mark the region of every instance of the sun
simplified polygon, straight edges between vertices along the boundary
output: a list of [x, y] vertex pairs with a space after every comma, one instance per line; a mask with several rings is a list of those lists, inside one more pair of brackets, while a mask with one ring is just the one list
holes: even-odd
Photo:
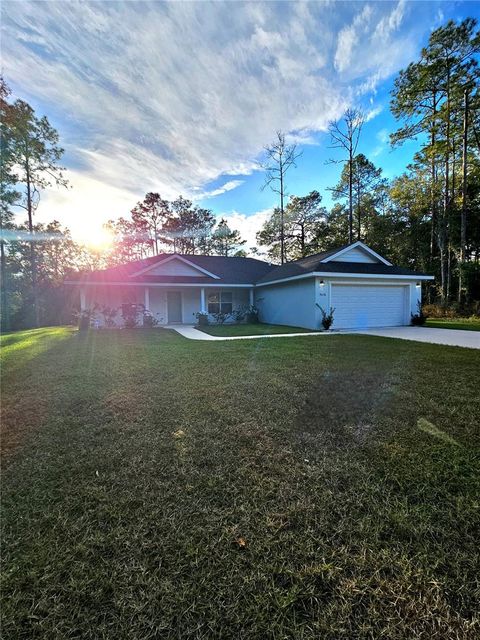
[[79, 238], [79, 241], [93, 251], [100, 252], [108, 250], [112, 246], [114, 239], [113, 233], [109, 230], [102, 226], [97, 228], [92, 228], [83, 232]]

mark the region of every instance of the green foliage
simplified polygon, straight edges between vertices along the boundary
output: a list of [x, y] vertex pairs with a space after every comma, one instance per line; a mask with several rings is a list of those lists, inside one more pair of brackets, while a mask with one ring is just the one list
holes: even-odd
[[93, 308], [75, 311], [74, 316], [77, 320], [78, 326], [79, 331], [85, 331], [91, 328], [92, 325], [95, 321], [97, 313], [97, 308], [96, 304]]
[[118, 313], [119, 309], [107, 306], [103, 306], [100, 310], [101, 315], [103, 316], [104, 322], [105, 327], [112, 328], [116, 326], [115, 319]]
[[136, 328], [140, 321], [140, 317], [143, 317], [144, 309], [144, 305], [139, 304], [135, 303], [124, 303], [121, 307], [121, 313], [124, 323], [125, 328], [130, 329]]
[[196, 314], [195, 312], [195, 317], [199, 326], [207, 326], [209, 323], [209, 318], [208, 313], [204, 312], [197, 312]]
[[237, 255], [239, 251], [239, 247], [245, 244], [247, 240], [242, 240], [239, 231], [230, 229], [226, 220], [222, 218], [211, 237], [210, 243], [210, 247], [213, 253], [227, 257], [233, 252]]
[[231, 313], [227, 313], [220, 310], [220, 311], [211, 314], [214, 319], [215, 323], [221, 325], [225, 323], [228, 319], [232, 318], [232, 314]]
[[158, 325], [159, 324], [159, 320], [149, 311], [145, 309], [143, 311], [143, 327], [148, 328], [152, 328]]
[[335, 308], [330, 307], [328, 312], [316, 302], [316, 305], [320, 310], [322, 317], [321, 323], [324, 329], [328, 331], [332, 325], [334, 320], [334, 316]]
[[[291, 196], [285, 208], [283, 219], [285, 257], [287, 261], [297, 259], [315, 253], [318, 249], [318, 240], [323, 231], [327, 214], [325, 207], [321, 206], [322, 197], [318, 191], [313, 191], [303, 197]], [[268, 256], [279, 263], [280, 261], [281, 235], [281, 212], [279, 208], [275, 208], [271, 216], [266, 220], [261, 229], [257, 234], [257, 240], [259, 245], [268, 247]]]
[[426, 322], [428, 317], [425, 312], [425, 311], [422, 307], [421, 302], [418, 302], [417, 307], [417, 313], [415, 314], [411, 314], [411, 325], [414, 326], [421, 326], [425, 325]]

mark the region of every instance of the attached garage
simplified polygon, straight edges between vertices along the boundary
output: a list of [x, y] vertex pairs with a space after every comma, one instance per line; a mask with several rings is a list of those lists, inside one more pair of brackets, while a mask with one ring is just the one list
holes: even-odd
[[322, 327], [322, 316], [334, 308], [332, 330], [344, 330], [409, 325], [412, 314], [418, 313], [418, 306], [421, 302], [422, 282], [432, 280], [432, 276], [394, 265], [360, 240], [341, 248], [310, 256], [278, 266], [257, 281], [255, 295], [260, 313], [260, 319], [265, 322], [318, 329]]
[[359, 284], [331, 284], [331, 306], [335, 309], [334, 316], [334, 328], [339, 329], [362, 328], [374, 327], [397, 326], [408, 324], [409, 316], [409, 285], [381, 285]]

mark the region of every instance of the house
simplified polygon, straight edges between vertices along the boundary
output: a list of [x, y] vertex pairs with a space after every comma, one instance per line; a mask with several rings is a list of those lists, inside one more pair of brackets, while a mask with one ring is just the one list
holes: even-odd
[[421, 283], [434, 277], [394, 265], [362, 242], [358, 241], [337, 249], [321, 253], [277, 266], [252, 258], [192, 255], [164, 254], [115, 267], [77, 275], [65, 283], [79, 288], [81, 310], [90, 309], [95, 305], [117, 308], [126, 303], [138, 303], [150, 311], [160, 324], [195, 323], [197, 312], [212, 314], [219, 312], [229, 313], [242, 306], [255, 305], [259, 310], [259, 317], [262, 322], [318, 329], [321, 325], [322, 311], [334, 308], [333, 329], [342, 329], [407, 325], [421, 300]]

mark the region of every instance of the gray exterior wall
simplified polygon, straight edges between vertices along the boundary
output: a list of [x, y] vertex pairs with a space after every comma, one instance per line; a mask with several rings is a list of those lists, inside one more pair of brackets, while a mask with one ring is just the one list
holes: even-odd
[[258, 287], [255, 292], [256, 305], [259, 310], [259, 318], [261, 322], [313, 329], [317, 329], [318, 325], [315, 301], [315, 277], [299, 280], [288, 283]]

